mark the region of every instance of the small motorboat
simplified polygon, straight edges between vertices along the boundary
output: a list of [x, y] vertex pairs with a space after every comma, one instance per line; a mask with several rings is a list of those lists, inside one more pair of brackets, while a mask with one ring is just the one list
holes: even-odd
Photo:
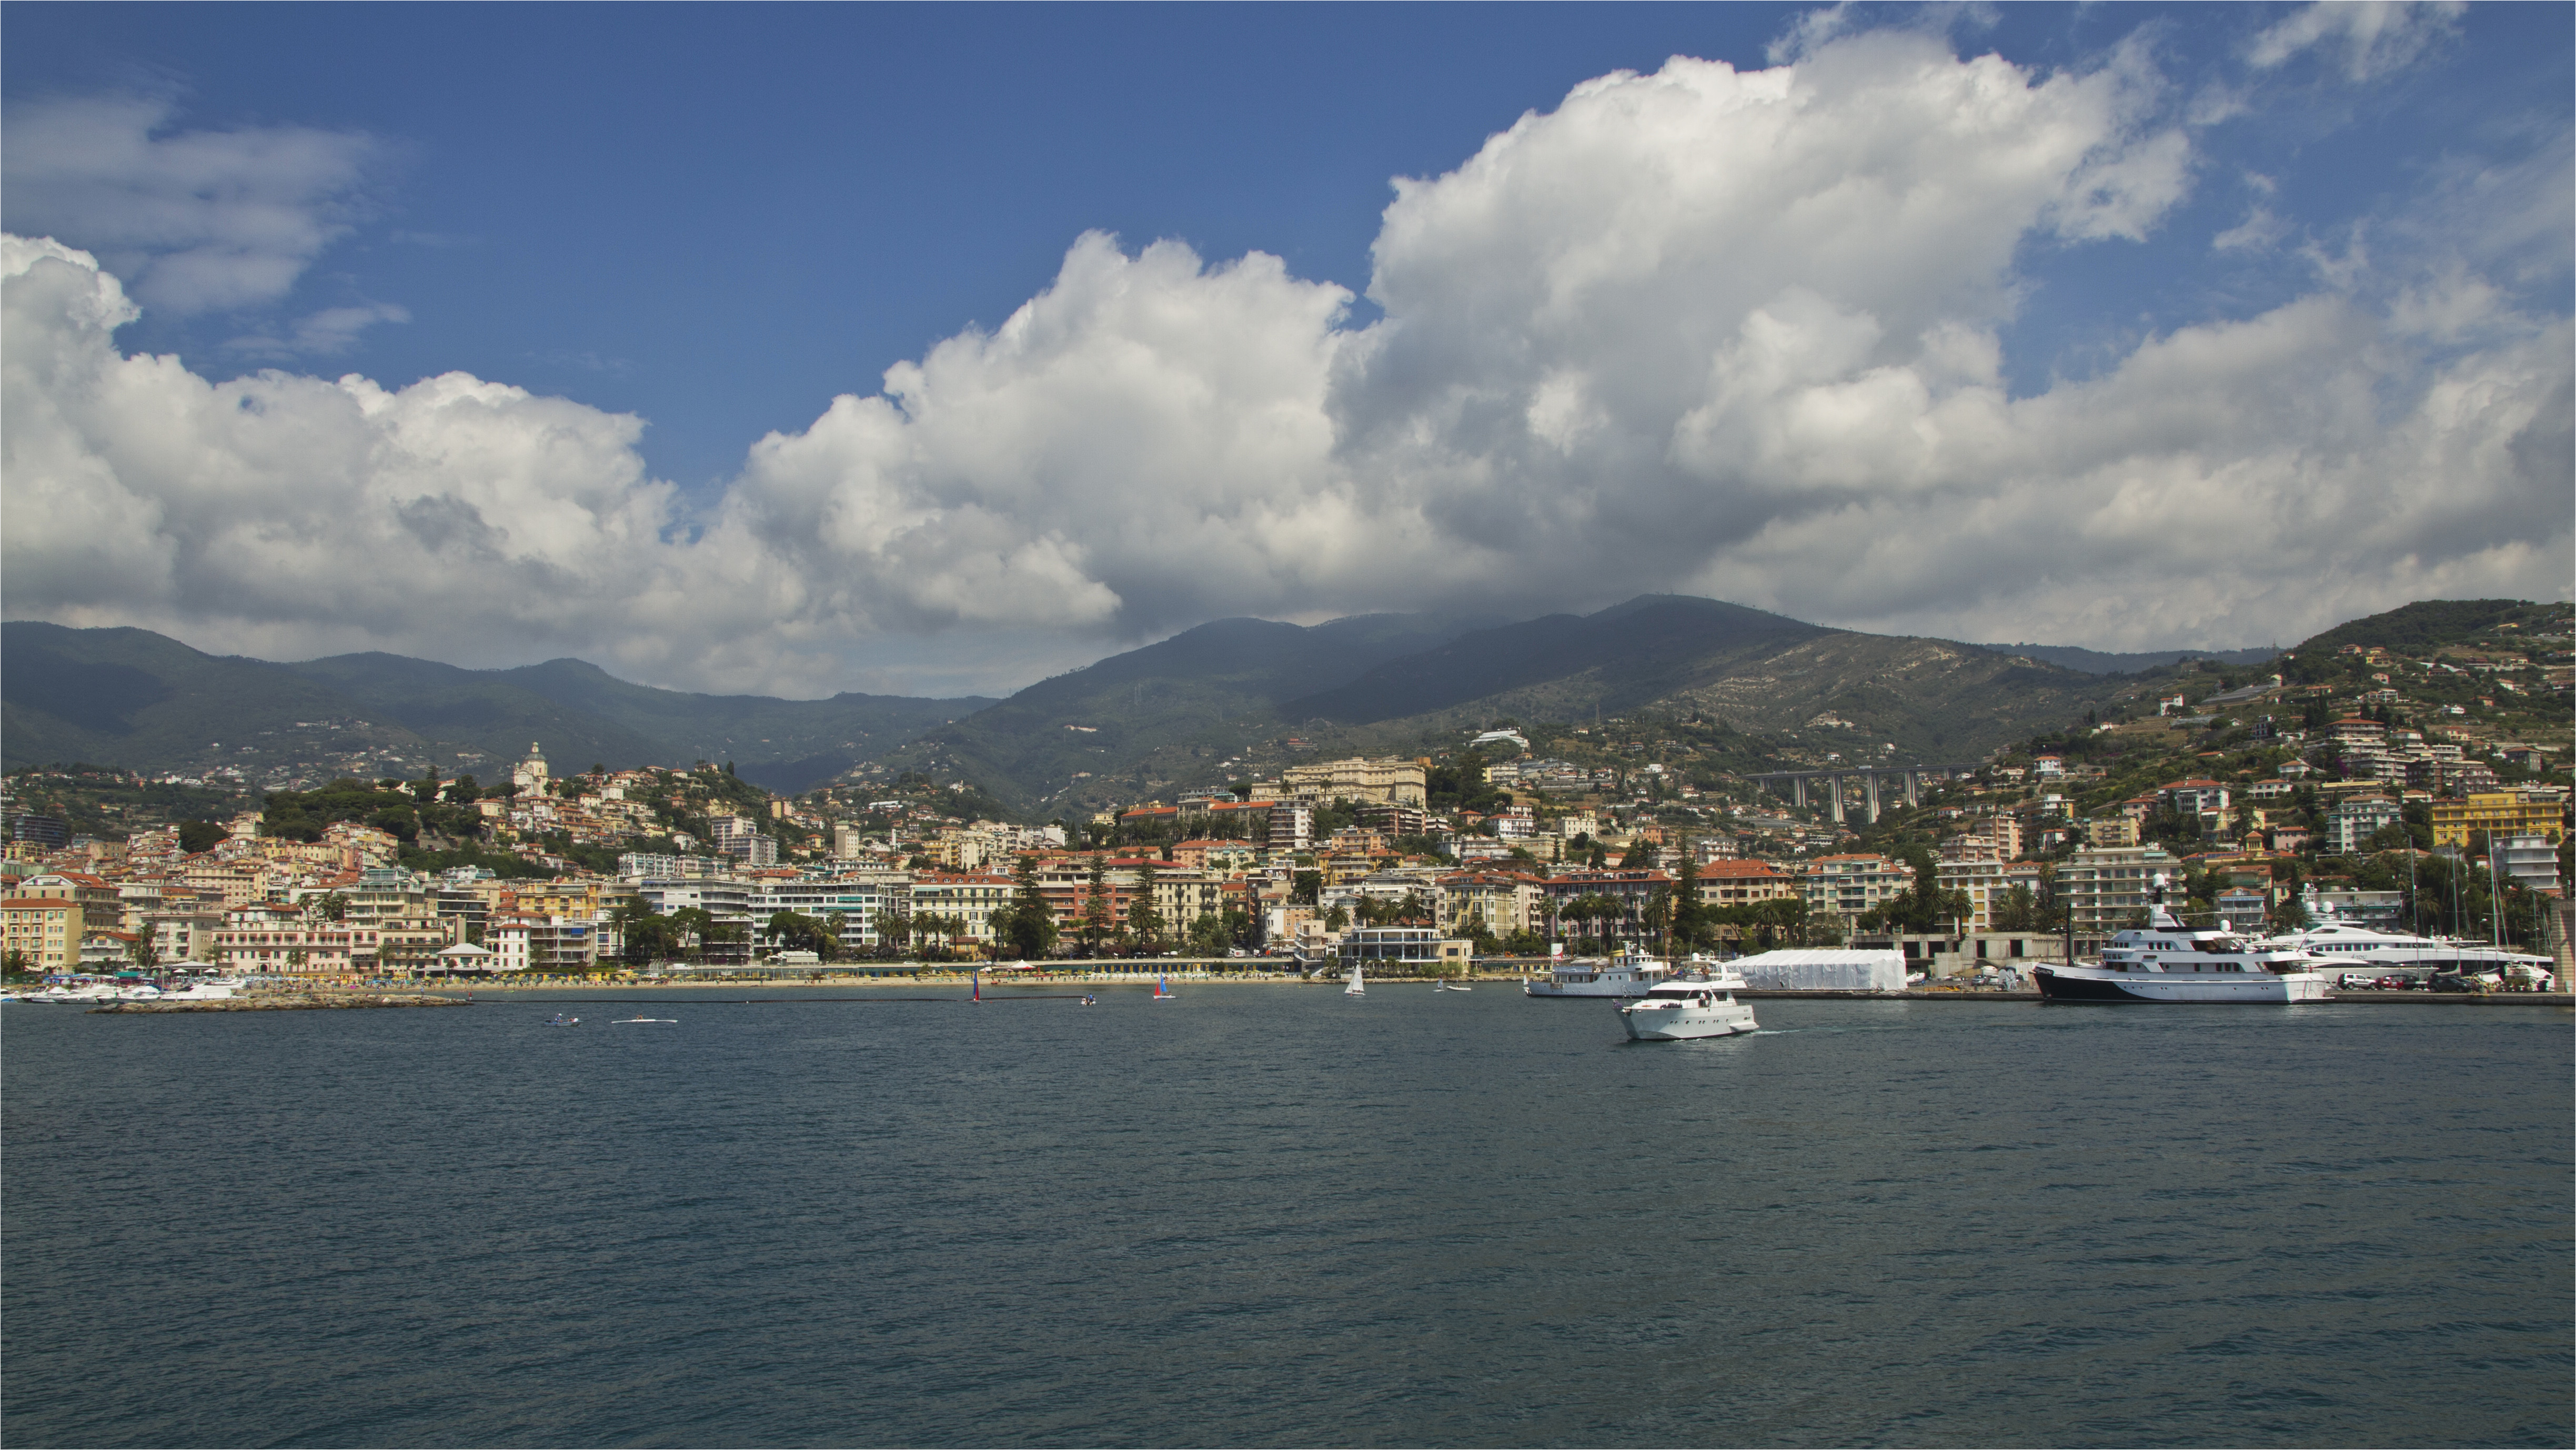
[[1656, 983], [1643, 999], [1624, 1003], [1616, 1008], [1631, 1041], [1677, 1041], [1752, 1033], [1758, 1029], [1752, 1008], [1737, 1001], [1733, 993], [1746, 987], [1745, 979], [1731, 968], [1721, 968], [1713, 974], [1703, 970], [1683, 978]]
[[552, 1027], [567, 1027], [579, 1025], [580, 1018], [559, 1013], [543, 1024]]
[[626, 1019], [614, 1019], [611, 1025], [622, 1025], [640, 1023], [658, 1023], [675, 1024], [677, 1019], [663, 1019], [638, 1016]]

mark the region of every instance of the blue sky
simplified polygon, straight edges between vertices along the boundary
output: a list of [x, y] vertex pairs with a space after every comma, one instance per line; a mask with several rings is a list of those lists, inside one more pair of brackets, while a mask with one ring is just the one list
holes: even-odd
[[[109, 448], [92, 449], [163, 532], [154, 583], [115, 594], [11, 566], [10, 616], [153, 623], [201, 643], [280, 653], [373, 645], [481, 664], [572, 652], [659, 682], [783, 690], [995, 688], [1226, 612], [1313, 619], [1364, 608], [1597, 606], [1644, 587], [1688, 589], [1862, 627], [2120, 646], [2257, 644], [2422, 591], [2566, 592], [2567, 492], [2534, 492], [2562, 426], [2561, 381], [2504, 363], [2536, 400], [2500, 439], [2428, 441], [2406, 430], [2461, 362], [2548, 344], [2571, 312], [2566, 200], [2574, 10], [2546, 5], [2310, 12], [2297, 7], [2012, 6], [1945, 10], [1731, 6], [15, 6], [0, 15], [0, 74], [11, 138], [0, 226], [88, 252], [141, 308], [112, 334], [116, 357], [163, 353], [238, 404], [261, 369], [304, 381], [358, 374], [391, 394], [449, 373], [582, 409], [528, 426], [599, 452], [511, 474], [523, 494], [676, 548], [739, 534], [742, 552], [609, 560], [438, 481], [444, 443], [365, 494], [428, 547], [491, 534], [530, 597], [498, 616], [322, 577], [307, 592], [210, 578], [218, 549]], [[1654, 77], [1672, 56], [1856, 76], [1760, 145], [1817, 145], [1824, 165], [1875, 166], [1862, 118], [1918, 81], [1966, 84], [1988, 54], [2071, 140], [2049, 184], [2097, 186], [2100, 206], [2006, 187], [2012, 126], [1979, 133], [1996, 156], [1939, 186], [2002, 185], [2029, 214], [1948, 256], [1890, 231], [1883, 258], [1812, 276], [1735, 213], [1678, 296], [1761, 285], [1682, 332], [1702, 355], [1762, 331], [1873, 338], [1769, 409], [1852, 407], [1894, 367], [2024, 408], [2009, 458], [1827, 460], [1751, 431], [1683, 464], [1728, 398], [1625, 400], [1606, 390], [1620, 360], [1568, 354], [1521, 377], [1485, 376], [1472, 350], [1511, 355], [1556, 324], [1482, 316], [1547, 266], [1502, 258], [1510, 237], [1454, 237], [1379, 277], [1394, 177], [1445, 178], [1530, 114], [1529, 156], [1576, 87], [1623, 69]], [[824, 446], [832, 403], [1050, 296], [1079, 312], [1070, 254], [1095, 231], [1120, 244], [1099, 286], [1197, 298], [1247, 253], [1282, 264], [1238, 329], [1301, 317], [1264, 369], [1297, 352], [1314, 456], [1229, 442], [1126, 461], [1079, 424], [1123, 404], [1042, 394], [1048, 367], [963, 358], [896, 415], [907, 441]], [[2418, 527], [2368, 549], [2293, 551], [2302, 579], [2153, 567], [2107, 598], [2079, 554], [2099, 520], [2193, 459], [2196, 482], [2159, 506], [2165, 529], [2207, 528], [2190, 499], [2271, 499], [2272, 527], [2315, 532], [2298, 457], [2344, 459], [2349, 499], [2434, 486], [2426, 456], [2515, 456], [2473, 526], [2434, 549]], [[2178, 434], [2090, 452], [2039, 436], [2068, 410], [2138, 411], [2083, 386], [2151, 370], [2179, 336], [2265, 320], [2304, 330], [2292, 371], [2357, 345], [2405, 356], [2300, 396], [2369, 398], [2386, 436], [2331, 408], [2270, 451]], [[1915, 534], [1923, 487], [1946, 490], [1946, 515], [2065, 516], [1974, 531], [1956, 574], [1832, 545], [1835, 518], [1859, 537]], [[1529, 224], [1574, 255], [1687, 222], [1582, 209], [1579, 157], [1518, 184], [1571, 208]], [[580, 611], [545, 597], [652, 574], [659, 590], [760, 595], [699, 639], [684, 606]], [[1682, 131], [1600, 141], [1647, 170], [1750, 144], [1715, 93]], [[229, 502], [305, 528], [297, 501], [347, 468], [258, 446], [268, 482]], [[1026, 487], [1130, 537], [1177, 511], [1233, 521], [1118, 563], [1119, 541], [1035, 509]], [[22, 521], [98, 486], [28, 455], [6, 480]], [[1559, 446], [1524, 455], [1473, 421], [1497, 397]], [[934, 396], [1001, 410], [943, 443], [925, 421]], [[185, 213], [265, 188], [250, 222], [201, 224]], [[1988, 497], [1970, 480], [1985, 466], [2063, 471]], [[1443, 446], [1367, 447], [1399, 412]], [[1220, 376], [1233, 362], [1181, 348], [1161, 377]], [[1921, 266], [1920, 292], [1891, 299], [1855, 279]], [[1267, 391], [1210, 404], [1230, 420], [1288, 406]], [[1145, 248], [1184, 241], [1197, 269], [1153, 272]], [[748, 455], [772, 431], [803, 450], [765, 466]], [[865, 539], [819, 555], [794, 543], [839, 528]], [[1269, 481], [1191, 494], [1209, 469]], [[1768, 473], [1743, 460], [1766, 447], [1799, 455]], [[1443, 369], [1437, 406], [1403, 380]]]

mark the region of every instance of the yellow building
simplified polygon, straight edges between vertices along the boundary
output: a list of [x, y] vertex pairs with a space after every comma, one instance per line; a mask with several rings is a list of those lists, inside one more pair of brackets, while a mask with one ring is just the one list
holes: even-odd
[[29, 897], [0, 900], [0, 949], [23, 961], [28, 969], [48, 973], [77, 969], [83, 928], [83, 910], [77, 902], [65, 897]]
[[2485, 832], [2495, 835], [2544, 835], [2554, 843], [2561, 839], [2565, 828], [2563, 808], [2552, 801], [2530, 800], [2515, 792], [2474, 793], [2461, 800], [2435, 800], [2430, 807], [2434, 846], [2467, 846], [2472, 832]]
[[1292, 794], [1327, 801], [1347, 799], [1421, 807], [1426, 803], [1428, 763], [1424, 758], [1408, 759], [1393, 756], [1380, 758], [1355, 757], [1339, 761], [1290, 767], [1282, 772], [1282, 788]]
[[2108, 817], [2086, 819], [2081, 822], [2087, 844], [2099, 848], [2135, 847], [2141, 843], [2139, 823], [2135, 817], [2124, 815], [2115, 815]]

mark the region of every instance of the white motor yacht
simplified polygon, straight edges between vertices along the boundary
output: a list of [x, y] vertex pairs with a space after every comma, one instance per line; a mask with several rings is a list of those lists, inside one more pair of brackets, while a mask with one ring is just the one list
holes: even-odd
[[2436, 971], [2490, 974], [2521, 968], [2532, 974], [2555, 972], [2555, 965], [2549, 957], [2517, 952], [2486, 943], [2381, 930], [2330, 917], [2310, 927], [2266, 938], [2253, 944], [2259, 949], [2299, 951], [2320, 958], [2326, 967], [2354, 971]]
[[2240, 1003], [2280, 1003], [2324, 1000], [2328, 987], [2319, 959], [2296, 949], [2275, 949], [2249, 943], [2223, 930], [2187, 928], [2164, 904], [2166, 879], [2158, 876], [2151, 885], [2148, 926], [2119, 931], [2096, 964], [2038, 965], [2032, 971], [2044, 1002]]
[[1649, 1041], [1683, 1040], [1751, 1033], [1757, 1028], [1752, 1008], [1735, 999], [1734, 992], [1745, 987], [1745, 980], [1734, 971], [1722, 968], [1656, 983], [1643, 998], [1616, 1007], [1630, 1040]]
[[1565, 959], [1555, 963], [1547, 981], [1524, 979], [1524, 994], [1533, 997], [1626, 999], [1646, 996], [1654, 986], [1673, 975], [1669, 963], [1631, 949], [1609, 958]]

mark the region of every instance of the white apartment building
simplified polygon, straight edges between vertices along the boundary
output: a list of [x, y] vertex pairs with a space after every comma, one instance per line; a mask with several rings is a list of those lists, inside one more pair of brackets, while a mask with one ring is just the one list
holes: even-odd
[[1840, 915], [1847, 930], [1860, 915], [1913, 886], [1913, 875], [1903, 864], [1875, 854], [1835, 854], [1810, 860], [1802, 885], [1810, 918], [1820, 918], [1828, 914]]
[[2544, 835], [2518, 835], [2496, 838], [2493, 842], [2496, 864], [2501, 873], [2531, 890], [2555, 892], [2560, 888], [2557, 847]]
[[846, 918], [840, 938], [846, 948], [874, 948], [878, 943], [877, 919], [880, 912], [908, 913], [910, 898], [909, 876], [897, 873], [868, 873], [812, 877], [791, 881], [763, 882], [749, 892], [748, 912], [756, 930], [764, 931], [771, 917], [782, 910], [824, 921], [837, 913]]
[[2147, 891], [2157, 875], [2179, 882], [2179, 861], [2158, 846], [2112, 848], [2081, 847], [2056, 873], [2057, 891], [2070, 909], [2076, 934], [2106, 935], [2147, 910]]
[[1990, 858], [1940, 862], [1935, 880], [1940, 891], [1965, 893], [1972, 906], [1965, 928], [1974, 935], [1994, 931], [1993, 923], [1995, 910], [2003, 905], [2015, 886], [2025, 887], [2036, 901], [2043, 885], [2042, 865], [2035, 862], [2007, 862]]
[[2344, 800], [2323, 814], [2325, 848], [2338, 856], [2363, 852], [2369, 838], [2379, 830], [2402, 820], [2400, 802], [2383, 796], [2366, 796]]
[[1313, 827], [1313, 812], [1310, 806], [1282, 801], [1272, 804], [1268, 812], [1267, 845], [1273, 851], [1304, 851], [1311, 847]]

